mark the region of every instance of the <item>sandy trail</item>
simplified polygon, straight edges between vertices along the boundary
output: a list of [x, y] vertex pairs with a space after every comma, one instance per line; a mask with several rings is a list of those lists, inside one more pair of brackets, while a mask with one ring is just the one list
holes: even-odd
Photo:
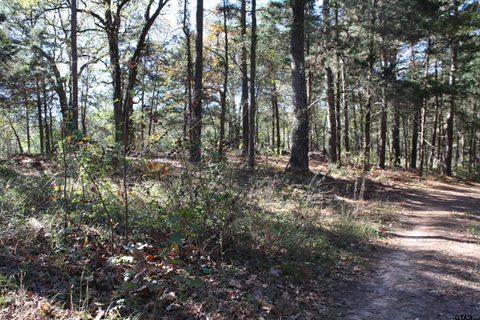
[[480, 319], [480, 242], [468, 234], [467, 227], [471, 223], [480, 224], [480, 185], [471, 183], [429, 183], [421, 187], [402, 187], [401, 193], [403, 210], [398, 215], [403, 227], [390, 237], [387, 246], [377, 251], [379, 264], [377, 270], [373, 272], [368, 283], [359, 284], [343, 301], [343, 311], [332, 318], [355, 320], [378, 319]]

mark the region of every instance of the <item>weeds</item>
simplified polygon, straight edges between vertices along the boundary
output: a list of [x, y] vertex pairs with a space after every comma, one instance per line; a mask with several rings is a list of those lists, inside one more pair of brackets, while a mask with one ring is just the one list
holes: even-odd
[[[161, 307], [175, 308], [176, 304], [194, 299], [191, 292], [201, 292], [216, 282], [216, 290], [225, 290], [232, 281], [221, 279], [222, 274], [229, 273], [229, 278], [248, 270], [269, 277], [280, 277], [290, 284], [306, 284], [339, 267], [342, 258], [355, 256], [354, 245], [381, 236], [377, 225], [352, 213], [357, 209], [350, 204], [331, 207], [331, 184], [325, 184], [326, 178], [320, 175], [297, 181], [287, 174], [275, 172], [267, 167], [260, 168], [252, 178], [233, 163], [210, 163], [194, 169], [180, 154], [179, 161], [127, 158], [131, 172], [128, 178], [130, 233], [130, 243], [126, 246], [120, 245], [126, 227], [122, 212], [124, 201], [122, 182], [118, 170], [106, 161], [110, 158], [100, 146], [82, 145], [65, 155], [69, 163], [67, 175], [69, 210], [67, 226], [63, 225], [64, 211], [62, 196], [64, 190], [58, 176], [48, 179], [35, 177], [34, 181], [23, 172], [2, 168], [7, 174], [0, 178], [0, 185], [5, 191], [0, 196], [0, 203], [6, 223], [0, 226], [0, 240], [10, 245], [7, 255], [12, 256], [20, 249], [22, 256], [36, 255], [46, 268], [21, 259], [16, 263], [27, 271], [27, 287], [43, 273], [56, 274], [59, 283], [58, 296], [50, 297], [67, 309], [86, 318], [101, 311], [106, 317], [117, 318], [140, 314], [149, 297], [165, 297], [168, 304]], [[273, 288], [267, 286], [261, 290], [269, 304], [279, 297]], [[240, 291], [252, 286], [254, 282], [244, 283], [239, 280], [232, 285]], [[6, 234], [15, 224], [16, 236], [24, 234], [21, 239]], [[177, 292], [176, 301], [170, 301], [167, 296], [170, 291]], [[31, 197], [24, 196], [26, 188], [35, 194]], [[246, 303], [252, 299], [251, 293], [245, 292]], [[233, 271], [225, 271], [218, 266], [226, 266]], [[36, 221], [31, 219], [34, 215], [42, 218]], [[356, 193], [363, 192], [361, 185]], [[328, 215], [333, 209], [335, 214]]]
[[480, 238], [480, 225], [471, 224], [466, 228], [468, 228], [468, 232], [472, 235], [476, 237]]

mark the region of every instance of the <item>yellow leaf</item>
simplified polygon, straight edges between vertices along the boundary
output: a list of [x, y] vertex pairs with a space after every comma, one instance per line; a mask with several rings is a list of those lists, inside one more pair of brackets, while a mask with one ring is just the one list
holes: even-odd
[[150, 171], [159, 171], [162, 167], [161, 163], [151, 160], [150, 160], [146, 162], [146, 165]]
[[49, 314], [50, 314], [51, 305], [47, 302], [42, 302], [40, 305], [40, 309], [43, 313], [48, 315]]

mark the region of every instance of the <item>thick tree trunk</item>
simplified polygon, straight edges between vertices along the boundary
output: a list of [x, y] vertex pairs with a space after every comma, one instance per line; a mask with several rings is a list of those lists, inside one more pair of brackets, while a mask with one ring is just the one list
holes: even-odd
[[307, 101], [306, 83], [305, 76], [305, 59], [304, 52], [305, 42], [304, 15], [305, 5], [304, 0], [294, 0], [291, 2], [293, 17], [293, 22], [291, 28], [291, 42], [290, 51], [292, 59], [292, 80], [293, 102], [295, 119], [295, 123], [293, 127], [292, 142], [292, 149], [288, 169], [297, 172], [309, 172], [309, 160], [308, 156], [309, 146], [309, 119]]
[[201, 160], [201, 141], [202, 119], [202, 105], [203, 91], [202, 87], [203, 71], [203, 0], [197, 0], [196, 23], [196, 27], [197, 35], [195, 45], [196, 54], [195, 58], [194, 93], [194, 97], [192, 106], [193, 116], [191, 127], [192, 137], [192, 141], [190, 151], [190, 162], [195, 163], [199, 163]]
[[326, 77], [327, 95], [328, 112], [329, 126], [329, 137], [328, 142], [329, 148], [328, 152], [331, 160], [334, 164], [338, 161], [337, 132], [336, 123], [337, 125], [336, 117], [336, 113], [334, 97], [333, 80], [333, 73], [330, 67], [327, 67], [325, 70]]
[[113, 96], [114, 118], [115, 142], [118, 143], [123, 143], [124, 122], [122, 84], [122, 76], [121, 72], [119, 51], [118, 44], [118, 37], [115, 31], [109, 31], [108, 41], [109, 47], [110, 57], [110, 61], [112, 66]]

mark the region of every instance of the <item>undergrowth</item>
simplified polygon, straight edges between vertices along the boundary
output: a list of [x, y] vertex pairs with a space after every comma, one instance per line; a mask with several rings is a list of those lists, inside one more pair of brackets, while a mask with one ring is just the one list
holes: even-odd
[[[159, 159], [128, 158], [129, 229], [131, 236], [129, 243], [122, 243], [126, 225], [124, 218], [125, 197], [118, 168], [119, 160], [106, 156], [100, 146], [81, 146], [68, 153], [67, 186], [64, 185], [60, 160], [43, 163], [43, 173], [10, 164], [0, 166], [0, 243], [5, 246], [0, 251], [0, 256], [10, 263], [0, 263], [0, 305], [10, 301], [5, 292], [18, 290], [10, 281], [15, 274], [24, 273], [26, 290], [47, 296], [50, 310], [68, 310], [87, 315], [102, 312], [114, 318], [144, 315], [156, 308], [167, 308], [185, 312], [186, 304], [202, 301], [217, 291], [227, 292], [233, 286], [239, 295], [232, 303], [231, 308], [247, 304], [254, 314], [269, 309], [261, 304], [274, 305], [286, 297], [269, 286], [259, 288], [263, 298], [259, 299], [254, 278], [262, 276], [292, 287], [308, 284], [355, 260], [357, 245], [381, 236], [378, 224], [354, 214], [354, 208], [346, 206], [339, 212], [331, 211], [323, 176], [315, 176], [299, 181], [286, 174], [261, 168], [253, 176], [234, 163], [222, 162], [193, 167], [186, 160], [166, 161]], [[225, 314], [220, 305], [213, 303], [204, 310], [210, 314]], [[249, 281], [237, 277], [246, 272]], [[112, 167], [106, 158], [118, 164]], [[154, 305], [146, 303], [157, 299]], [[66, 190], [67, 201], [62, 197]], [[261, 299], [260, 311], [256, 310]]]

